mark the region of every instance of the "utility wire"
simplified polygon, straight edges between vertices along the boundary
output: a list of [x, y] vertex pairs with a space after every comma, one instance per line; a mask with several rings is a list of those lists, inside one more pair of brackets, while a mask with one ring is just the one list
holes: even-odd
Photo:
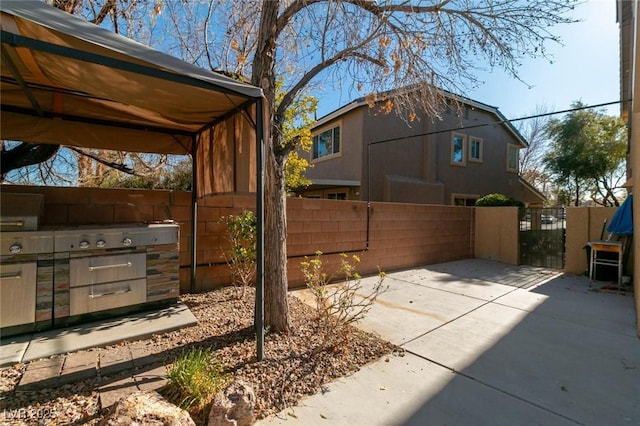
[[468, 126], [463, 126], [452, 128], [421, 133], [413, 135], [394, 138], [372, 142], [368, 145], [373, 145], [410, 139], [417, 137], [449, 132], [459, 130], [476, 128], [502, 124], [509, 124], [516, 121], [520, 121], [554, 115], [567, 113], [582, 110], [595, 108], [631, 102], [631, 98], [626, 100], [615, 101], [593, 105], [567, 109], [553, 112], [539, 114], [511, 119], [506, 119], [487, 123]]

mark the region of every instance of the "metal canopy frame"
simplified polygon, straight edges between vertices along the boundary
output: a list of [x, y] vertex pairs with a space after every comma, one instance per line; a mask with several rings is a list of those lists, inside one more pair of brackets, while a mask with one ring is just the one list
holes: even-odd
[[[78, 123], [85, 123], [144, 132], [152, 132], [186, 137], [190, 136], [191, 146], [189, 150], [184, 144], [180, 144], [185, 154], [192, 155], [192, 230], [191, 289], [195, 290], [196, 267], [198, 186], [197, 181], [198, 160], [197, 155], [198, 134], [213, 127], [235, 113], [245, 111], [254, 104], [256, 105], [256, 122], [252, 121], [249, 117], [245, 117], [256, 132], [256, 167], [257, 259], [255, 322], [257, 341], [257, 358], [262, 361], [264, 340], [264, 169], [263, 153], [264, 149], [263, 101], [262, 91], [255, 87], [260, 96], [242, 93], [200, 78], [177, 72], [171, 72], [138, 63], [128, 61], [28, 37], [2, 30], [0, 34], [2, 45], [2, 61], [9, 69], [15, 81], [10, 81], [9, 77], [2, 77], [2, 82], [18, 86], [32, 105], [32, 109], [1, 103], [0, 111]], [[44, 111], [31, 91], [32, 88], [43, 89], [42, 85], [36, 85], [23, 79], [17, 66], [13, 62], [5, 46], [25, 48], [79, 61], [106, 66], [110, 68], [225, 94], [229, 103], [234, 103], [230, 96], [239, 96], [246, 99], [224, 114], [207, 123], [203, 123], [197, 131], [190, 131], [183, 128], [164, 127], [123, 122], [113, 120]], [[62, 87], [43, 87], [52, 92], [98, 99], [90, 94]], [[13, 14], [23, 6], [10, 0], [5, 0], [0, 4], [2, 13]], [[50, 6], [41, 4], [30, 6], [32, 11], [39, 8], [44, 13], [56, 14]], [[60, 11], [60, 20], [77, 19]], [[112, 149], [121, 149], [115, 140]], [[100, 31], [104, 34], [105, 30], [96, 26], [96, 32]], [[151, 146], [148, 152], [154, 152]], [[40, 25], [38, 21], [30, 21]], [[14, 15], [20, 17], [20, 12]]]

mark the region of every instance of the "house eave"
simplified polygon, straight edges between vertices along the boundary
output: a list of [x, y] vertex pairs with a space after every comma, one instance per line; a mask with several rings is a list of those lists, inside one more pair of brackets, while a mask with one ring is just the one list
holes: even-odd
[[[504, 116], [498, 108], [490, 105], [443, 90], [445, 97], [457, 102], [462, 103], [471, 107], [479, 109], [492, 114], [498, 118], [497, 124], [504, 124], [509, 131], [513, 134], [520, 144], [521, 148], [527, 148], [528, 144], [526, 140], [507, 118]], [[364, 97], [361, 97], [333, 111], [317, 120], [311, 129], [312, 131], [331, 122], [360, 107], [368, 105]]]

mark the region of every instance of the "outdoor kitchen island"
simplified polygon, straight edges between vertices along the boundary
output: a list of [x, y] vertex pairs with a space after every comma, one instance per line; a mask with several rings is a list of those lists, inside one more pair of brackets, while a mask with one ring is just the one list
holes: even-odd
[[[92, 225], [48, 228], [40, 227], [30, 230], [0, 231], [0, 335], [7, 336], [67, 326], [122, 315], [136, 311], [157, 309], [177, 301], [179, 294], [179, 225], [172, 223], [148, 223], [144, 224]], [[22, 226], [30, 220], [26, 217], [19, 220], [12, 219], [11, 224]]]

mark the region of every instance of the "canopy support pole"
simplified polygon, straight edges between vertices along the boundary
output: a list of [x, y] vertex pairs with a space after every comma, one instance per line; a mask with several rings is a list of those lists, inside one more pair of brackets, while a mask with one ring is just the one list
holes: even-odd
[[33, 109], [37, 112], [38, 116], [43, 116], [42, 109], [36, 99], [18, 71], [17, 67], [12, 60], [3, 44], [1, 47], [1, 55], [2, 61], [6, 63], [19, 86], [23, 91], [25, 95], [28, 99], [32, 105]]
[[257, 224], [256, 247], [256, 282], [255, 315], [254, 322], [255, 322], [257, 346], [257, 360], [262, 361], [264, 354], [264, 159], [264, 146], [263, 99], [259, 97], [256, 101], [256, 159], [257, 163], [256, 172], [256, 220]]
[[192, 150], [191, 154], [192, 160], [192, 187], [191, 236], [191, 250], [190, 273], [190, 292], [195, 294], [196, 286], [196, 278], [197, 258], [196, 254], [197, 242], [197, 210], [198, 198], [197, 194], [198, 190], [197, 181], [198, 170], [197, 165], [197, 140], [196, 136], [192, 136]]

